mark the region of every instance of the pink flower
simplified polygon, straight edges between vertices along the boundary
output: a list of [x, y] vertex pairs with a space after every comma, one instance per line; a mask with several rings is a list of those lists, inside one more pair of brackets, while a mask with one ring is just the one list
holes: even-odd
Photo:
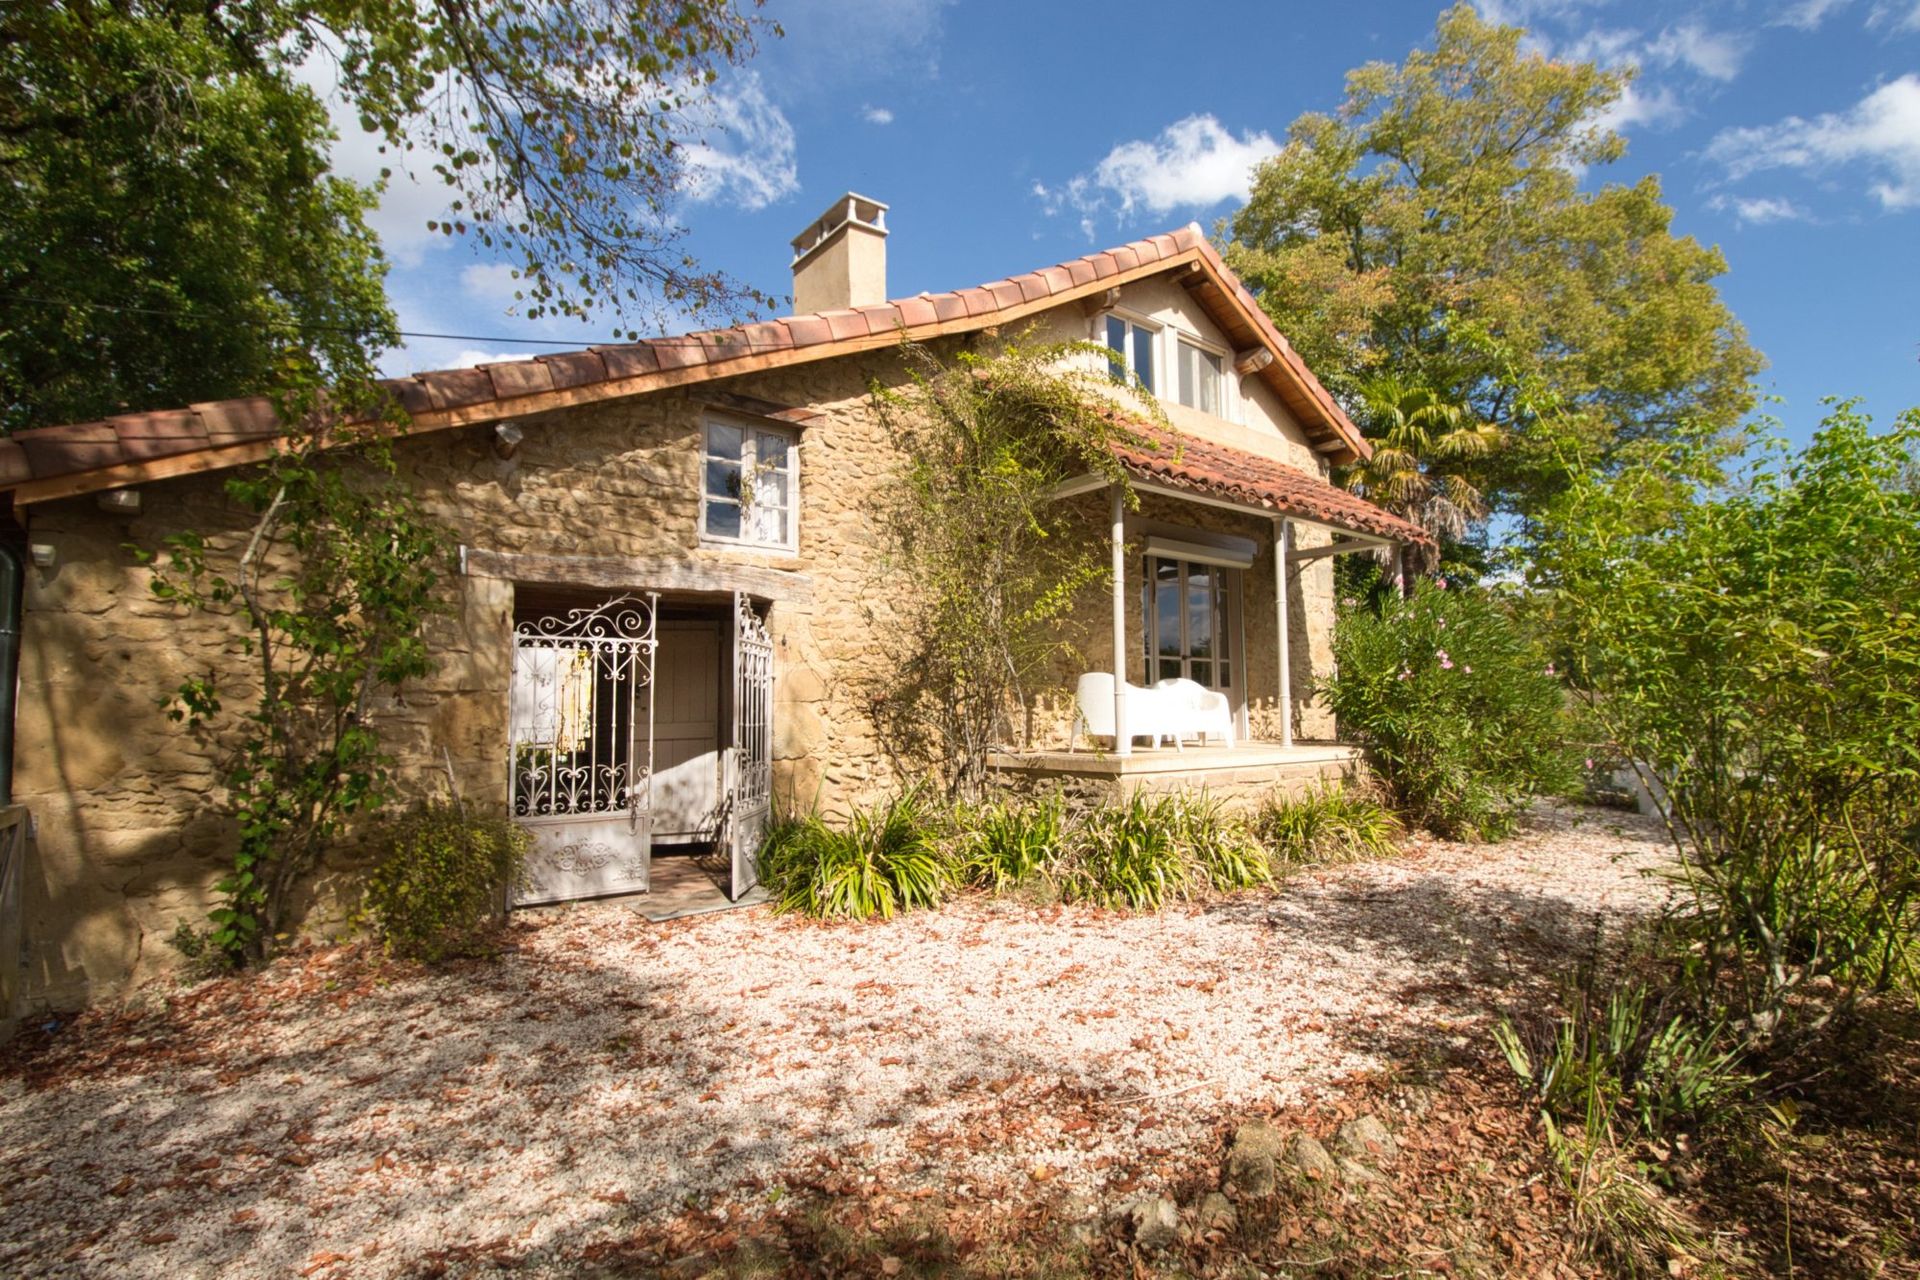
[[1595, 762], [1591, 757], [1585, 759], [1585, 768], [1590, 771], [1595, 768]]
[[1436, 651], [1436, 657], [1442, 670], [1451, 670], [1454, 665], [1446, 651], [1444, 649]]
[[1442, 618], [1436, 620], [1436, 628], [1439, 629], [1444, 630], [1446, 626], [1446, 621]]
[[1472, 669], [1470, 664], [1464, 664], [1462, 668], [1464, 674], [1472, 674]]
[[1442, 590], [1447, 589], [1447, 580], [1443, 577], [1436, 577], [1435, 581], [1438, 588]]
[[1403, 668], [1398, 674], [1397, 679], [1405, 681], [1410, 678], [1411, 674], [1410, 670]]
[[1545, 667], [1545, 674], [1550, 677], [1554, 676], [1556, 673], [1554, 664], [1550, 663]]

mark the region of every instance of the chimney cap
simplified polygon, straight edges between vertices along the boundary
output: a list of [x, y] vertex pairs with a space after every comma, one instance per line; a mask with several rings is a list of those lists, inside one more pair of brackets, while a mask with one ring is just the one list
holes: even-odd
[[882, 237], [887, 235], [885, 215], [889, 208], [887, 204], [849, 191], [838, 198], [800, 234], [791, 241], [795, 266], [824, 244], [844, 226], [859, 226]]

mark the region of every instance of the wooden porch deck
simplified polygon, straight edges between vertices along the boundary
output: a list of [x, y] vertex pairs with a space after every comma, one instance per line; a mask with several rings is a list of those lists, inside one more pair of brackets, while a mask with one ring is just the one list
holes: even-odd
[[1297, 791], [1319, 783], [1354, 780], [1364, 777], [1366, 766], [1361, 748], [1334, 743], [1297, 743], [1289, 747], [1273, 742], [1250, 741], [1227, 747], [1215, 745], [1137, 750], [1126, 756], [1098, 750], [1051, 750], [999, 753], [989, 758], [989, 767], [1003, 784], [1020, 791], [1057, 787], [1092, 799], [1121, 800], [1137, 791], [1164, 792], [1201, 789], [1233, 806], [1256, 803], [1276, 790]]

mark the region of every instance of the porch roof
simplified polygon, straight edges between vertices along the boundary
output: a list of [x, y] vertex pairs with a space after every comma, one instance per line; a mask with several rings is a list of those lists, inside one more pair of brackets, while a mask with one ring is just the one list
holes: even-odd
[[1426, 530], [1319, 477], [1279, 461], [1130, 418], [1121, 423], [1144, 442], [1140, 447], [1125, 441], [1115, 442], [1114, 452], [1131, 474], [1140, 479], [1253, 508], [1289, 515], [1350, 532], [1377, 536], [1396, 542], [1432, 546], [1435, 540]]

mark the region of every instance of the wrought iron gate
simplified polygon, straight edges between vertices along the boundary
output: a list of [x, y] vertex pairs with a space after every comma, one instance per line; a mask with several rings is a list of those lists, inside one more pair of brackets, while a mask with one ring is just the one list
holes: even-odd
[[757, 854], [770, 820], [772, 780], [773, 644], [765, 624], [747, 596], [734, 593], [733, 662], [734, 680], [732, 744], [726, 754], [727, 838], [731, 860], [730, 896], [737, 899], [757, 883]]
[[628, 595], [594, 607], [516, 624], [509, 724], [512, 814], [534, 837], [525, 884], [515, 893], [515, 904], [542, 903], [648, 889], [651, 836], [652, 682], [656, 647], [657, 594], [643, 599]]

